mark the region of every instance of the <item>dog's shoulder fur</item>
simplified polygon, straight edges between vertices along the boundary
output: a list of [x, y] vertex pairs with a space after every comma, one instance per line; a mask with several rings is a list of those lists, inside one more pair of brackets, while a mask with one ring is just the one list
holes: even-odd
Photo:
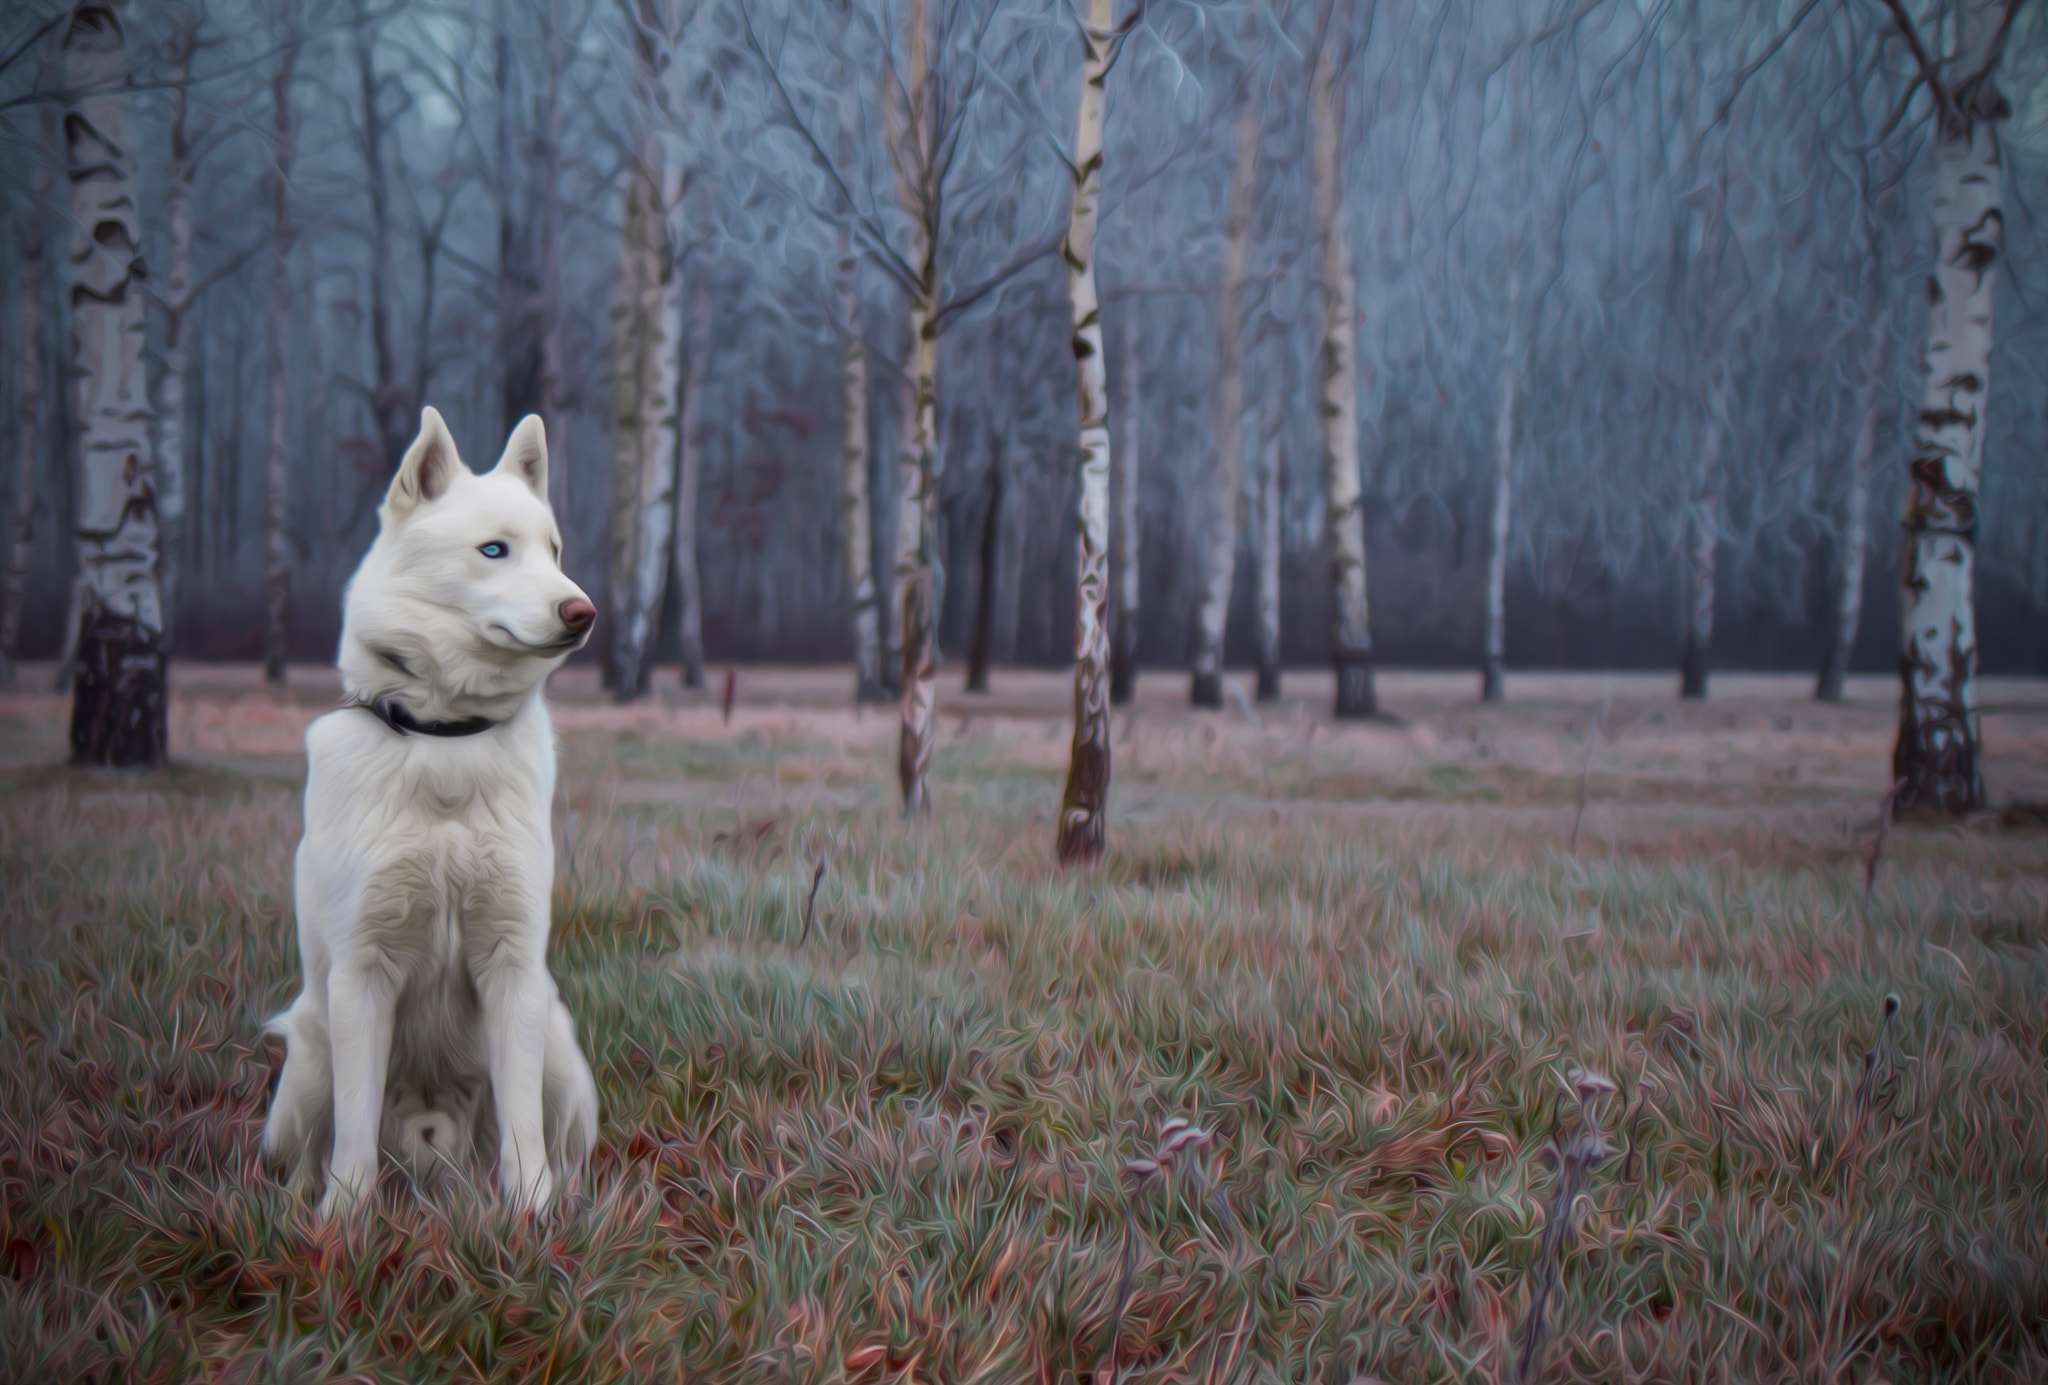
[[305, 830], [296, 858], [294, 891], [305, 989], [268, 1027], [288, 1049], [264, 1138], [266, 1152], [294, 1163], [304, 1185], [327, 1163], [325, 1209], [340, 1210], [369, 1190], [381, 1151], [422, 1174], [444, 1165], [483, 1167], [495, 1150], [500, 1186], [523, 1203], [540, 1202], [578, 1175], [595, 1137], [595, 1090], [568, 1015], [545, 969], [556, 746], [540, 686], [588, 634], [595, 610], [560, 568], [560, 535], [547, 501], [547, 449], [538, 419], [523, 420], [494, 471], [478, 476], [464, 467], [438, 413], [429, 409], [379, 512], [379, 534], [347, 588], [339, 664], [349, 704], [308, 728]]

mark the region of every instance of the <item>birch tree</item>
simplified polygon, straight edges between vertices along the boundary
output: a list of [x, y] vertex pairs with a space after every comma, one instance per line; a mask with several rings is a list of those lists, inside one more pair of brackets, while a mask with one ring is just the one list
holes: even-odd
[[1106, 79], [1116, 47], [1109, 0], [1090, 0], [1081, 25], [1084, 53], [1072, 158], [1073, 198], [1069, 228], [1062, 251], [1073, 314], [1072, 348], [1077, 367], [1080, 440], [1073, 739], [1056, 840], [1056, 857], [1064, 865], [1086, 864], [1099, 857], [1105, 847], [1107, 799], [1111, 772], [1108, 617], [1110, 436], [1100, 303], [1096, 290], [1094, 254], [1103, 161]]
[[1279, 699], [1281, 688], [1281, 640], [1282, 476], [1280, 441], [1277, 434], [1267, 438], [1259, 471], [1256, 555], [1257, 671], [1256, 700], [1267, 703]]
[[372, 359], [372, 378], [363, 388], [377, 429], [384, 474], [394, 474], [415, 432], [419, 404], [416, 391], [408, 389], [400, 370], [391, 294], [394, 270], [391, 200], [386, 147], [390, 118], [387, 100], [388, 78], [378, 69], [376, 53], [382, 16], [371, 9], [367, 0], [354, 0], [351, 33], [360, 115], [354, 134], [364, 164], [369, 260], [367, 283], [369, 301], [368, 343]]
[[[562, 317], [562, 90], [565, 43], [558, 0], [541, 0], [541, 37], [543, 81], [538, 129], [541, 170], [540, 209], [540, 276], [538, 377], [536, 390], [545, 436], [559, 449], [565, 440], [563, 400]], [[550, 467], [550, 498], [558, 514], [567, 514], [567, 467]], [[516, 422], [506, 410], [508, 426]]]
[[[987, 692], [992, 662], [1000, 567], [999, 550], [1009, 472], [1008, 444], [1002, 428], [991, 420], [985, 430], [988, 472], [976, 551], [976, 597], [974, 626], [970, 642], [968, 675], [963, 689], [968, 692]], [[999, 351], [991, 351], [992, 376], [1000, 373], [1004, 358]]]
[[1139, 433], [1143, 408], [1137, 343], [1140, 333], [1135, 322], [1126, 330], [1121, 373], [1121, 406], [1117, 414], [1122, 434], [1112, 456], [1112, 532], [1111, 543], [1113, 614], [1111, 625], [1111, 704], [1128, 705], [1135, 695], [1140, 609], [1140, 546], [1139, 505], [1142, 481], [1139, 463]]
[[1517, 403], [1521, 369], [1522, 333], [1520, 305], [1522, 225], [1528, 193], [1528, 132], [1533, 113], [1532, 66], [1527, 39], [1518, 33], [1512, 61], [1508, 64], [1510, 99], [1503, 102], [1502, 111], [1510, 126], [1505, 167], [1500, 178], [1509, 190], [1514, 228], [1507, 237], [1506, 258], [1505, 330], [1501, 348], [1493, 445], [1481, 678], [1481, 701], [1496, 702], [1504, 697], [1506, 614], [1506, 582], [1512, 522]]
[[264, 541], [265, 677], [274, 686], [283, 686], [287, 678], [291, 613], [291, 567], [286, 524], [289, 489], [289, 359], [292, 336], [289, 261], [294, 239], [290, 205], [290, 174], [294, 151], [293, 90], [296, 59], [295, 7], [287, 3], [283, 12], [284, 37], [271, 80], [273, 168], [269, 180], [272, 207], [271, 260], [268, 293], [270, 345], [270, 405], [265, 480]]
[[685, 687], [695, 688], [703, 686], [702, 600], [696, 541], [698, 500], [701, 471], [701, 419], [705, 378], [711, 351], [711, 303], [708, 283], [700, 277], [692, 295], [689, 337], [678, 424], [678, 458], [671, 546], [671, 585], [679, 611], [681, 679]]
[[842, 373], [840, 500], [840, 536], [844, 580], [852, 602], [856, 675], [855, 704], [888, 701], [882, 677], [878, 595], [874, 578], [869, 476], [871, 467], [868, 409], [869, 374], [858, 289], [858, 263], [848, 246], [839, 264], [841, 312], [845, 322]]
[[1504, 683], [1506, 580], [1513, 496], [1513, 467], [1520, 346], [1520, 267], [1510, 262], [1506, 300], [1508, 331], [1501, 355], [1492, 474], [1481, 700], [1495, 703], [1504, 697]]
[[1725, 368], [1717, 364], [1710, 368], [1711, 382], [1700, 420], [1699, 464], [1685, 516], [1686, 601], [1680, 659], [1682, 699], [1704, 699], [1707, 694], [1707, 660], [1713, 637], [1718, 547], [1721, 539], [1722, 487], [1722, 448], [1727, 426], [1727, 382]]
[[1506, 257], [1505, 329], [1501, 346], [1493, 447], [1480, 700], [1497, 703], [1505, 693], [1506, 583], [1512, 525], [1517, 409], [1524, 351], [1521, 301], [1523, 219], [1529, 215], [1529, 128], [1533, 121], [1533, 64], [1529, 41], [1518, 33], [1509, 72], [1511, 99], [1502, 103], [1510, 128], [1502, 180], [1509, 190], [1513, 228], [1507, 236]]
[[[891, 578], [893, 619], [883, 621], [884, 654], [894, 642], [901, 672], [898, 777], [906, 814], [921, 815], [929, 810], [928, 773], [936, 736], [938, 524], [937, 344], [948, 324], [1002, 287], [1060, 243], [1053, 229], [1031, 241], [1015, 237], [1015, 199], [1037, 181], [1027, 156], [1034, 145], [1028, 130], [994, 129], [981, 97], [1010, 34], [991, 37], [1003, 6], [955, 0], [907, 0], [892, 23], [875, 22], [883, 135], [895, 203], [894, 214], [884, 214], [852, 179], [859, 172], [828, 156], [812, 116], [792, 91], [783, 67], [800, 72], [789, 53], [792, 18], [765, 5], [741, 12], [747, 43], [768, 77], [779, 124], [791, 133], [830, 192], [828, 217], [842, 217], [865, 255], [888, 275], [903, 295], [900, 418], [895, 487], [896, 519]], [[760, 33], [770, 19], [780, 19], [784, 39], [772, 54]]]
[[645, 692], [652, 637], [659, 610], [675, 520], [682, 286], [668, 212], [680, 199], [681, 173], [664, 131], [656, 127], [669, 106], [663, 80], [672, 40], [666, 0], [624, 0], [632, 30], [637, 134], [627, 169], [617, 282], [613, 307], [613, 518], [610, 599], [612, 622], [607, 681], [618, 701], [627, 701]]
[[1241, 460], [1244, 385], [1242, 357], [1243, 295], [1250, 241], [1259, 138], [1259, 106], [1248, 83], [1241, 100], [1224, 228], [1224, 249], [1218, 292], [1214, 422], [1216, 459], [1210, 519], [1203, 557], [1203, 595], [1198, 611], [1196, 647], [1189, 700], [1197, 707], [1222, 706], [1222, 664], [1229, 603], [1234, 578], [1242, 481]]
[[1839, 703], [1860, 625], [1863, 581], [1868, 543], [1868, 498], [1879, 420], [1886, 406], [1885, 389], [1888, 337], [1881, 319], [1871, 321], [1866, 328], [1856, 414], [1857, 427], [1846, 471], [1841, 527], [1836, 543], [1838, 556], [1833, 607], [1834, 628], [1817, 678], [1816, 699]]
[[1896, 812], [1925, 808], [1956, 815], [1983, 806], [1981, 747], [1974, 685], [1977, 663], [1974, 588], [1978, 511], [1993, 344], [1993, 300], [2003, 246], [2003, 173], [1998, 127], [2011, 108], [1996, 86], [1997, 69], [2020, 0], [1966, 0], [1955, 9], [1956, 49], [1946, 63], [1933, 60], [1902, 0], [1885, 0], [1936, 106], [1935, 182], [1929, 210], [1934, 228], [1934, 268], [1929, 278], [1922, 401], [1910, 442], [1901, 599], [1902, 634], [1900, 727], [1893, 758]]
[[900, 718], [898, 776], [906, 815], [926, 815], [930, 808], [928, 773], [936, 736], [937, 635], [935, 606], [936, 498], [934, 455], [936, 441], [937, 175], [937, 144], [931, 124], [937, 111], [928, 87], [927, 18], [923, 0], [909, 0], [905, 22], [908, 56], [901, 78], [889, 84], [897, 100], [885, 100], [890, 158], [901, 206], [910, 228], [906, 259], [916, 272], [905, 313], [906, 377], [897, 472], [898, 511], [893, 579], [901, 630]]
[[62, 40], [69, 102], [63, 116], [73, 229], [69, 255], [73, 334], [76, 532], [80, 603], [70, 736], [73, 758], [84, 765], [145, 766], [160, 764], [166, 749], [166, 688], [162, 596], [159, 584], [160, 539], [150, 433], [153, 420], [143, 358], [146, 332], [141, 231], [127, 87], [131, 63], [127, 13], [120, 3], [85, 0], [73, 8]]
[[1319, 414], [1324, 463], [1325, 507], [1333, 592], [1333, 658], [1337, 680], [1334, 714], [1341, 719], [1376, 716], [1358, 440], [1357, 382], [1354, 356], [1356, 293], [1341, 184], [1342, 84], [1346, 44], [1338, 26], [1340, 6], [1324, 0], [1310, 79], [1311, 169], [1323, 291], [1323, 324], [1319, 368]]

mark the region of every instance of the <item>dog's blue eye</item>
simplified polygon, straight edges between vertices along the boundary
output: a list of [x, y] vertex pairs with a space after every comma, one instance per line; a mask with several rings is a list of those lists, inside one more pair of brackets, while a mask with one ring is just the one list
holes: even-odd
[[506, 557], [509, 553], [509, 546], [501, 541], [492, 541], [479, 546], [478, 551], [487, 558], [496, 559]]

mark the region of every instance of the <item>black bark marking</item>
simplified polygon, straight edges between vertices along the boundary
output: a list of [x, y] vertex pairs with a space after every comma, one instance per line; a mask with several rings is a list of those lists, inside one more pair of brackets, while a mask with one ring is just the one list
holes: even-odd
[[1919, 416], [1921, 421], [1928, 426], [1936, 428], [1959, 425], [1966, 427], [1973, 427], [1977, 418], [1974, 411], [1966, 413], [1951, 407], [1938, 409], [1922, 410]]

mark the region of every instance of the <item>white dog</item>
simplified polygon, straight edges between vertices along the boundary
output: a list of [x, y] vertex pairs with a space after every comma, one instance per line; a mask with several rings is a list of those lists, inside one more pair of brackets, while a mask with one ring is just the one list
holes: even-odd
[[538, 417], [518, 424], [496, 469], [479, 477], [463, 464], [440, 414], [429, 408], [379, 511], [380, 533], [347, 588], [338, 667], [351, 703], [309, 727], [304, 835], [296, 856], [295, 901], [304, 986], [295, 1003], [265, 1026], [287, 1049], [262, 1144], [267, 1156], [295, 1163], [297, 1184], [308, 1186], [327, 1157], [323, 1216], [346, 1210], [375, 1185], [380, 1150], [418, 1171], [487, 1162], [494, 1129], [499, 1190], [522, 1206], [539, 1206], [578, 1177], [596, 1137], [596, 1088], [543, 959], [549, 935], [555, 742], [540, 685], [589, 635], [596, 609], [560, 567], [560, 535], [547, 499], [547, 446]]

